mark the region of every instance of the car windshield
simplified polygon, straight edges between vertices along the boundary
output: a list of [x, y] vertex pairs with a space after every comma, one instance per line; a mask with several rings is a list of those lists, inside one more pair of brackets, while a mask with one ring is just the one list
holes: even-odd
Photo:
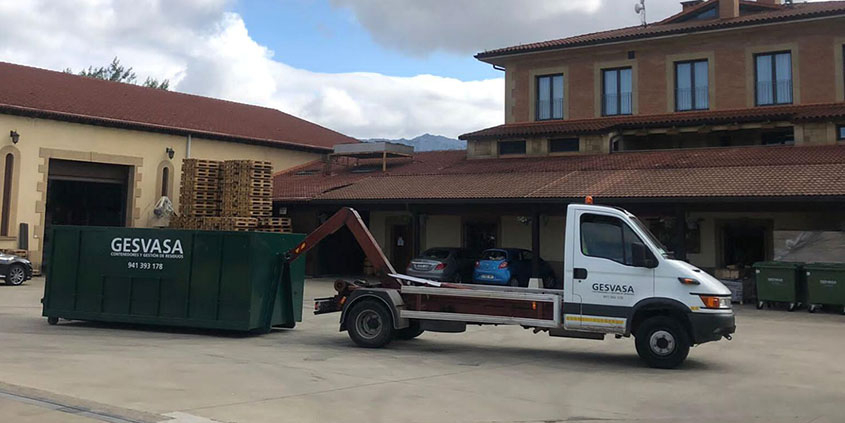
[[481, 256], [481, 260], [486, 260], [499, 261], [507, 259], [507, 255], [505, 251], [499, 250], [485, 250]]
[[658, 250], [658, 253], [664, 257], [664, 258], [668, 258], [669, 256], [667, 248], [659, 241], [657, 237], [653, 235], [646, 225], [644, 225], [636, 216], [630, 216], [631, 220], [633, 221], [643, 234], [645, 234], [652, 243]]
[[439, 248], [441, 249], [431, 249], [427, 250], [422, 253], [421, 258], [427, 259], [442, 260], [447, 259], [451, 250]]

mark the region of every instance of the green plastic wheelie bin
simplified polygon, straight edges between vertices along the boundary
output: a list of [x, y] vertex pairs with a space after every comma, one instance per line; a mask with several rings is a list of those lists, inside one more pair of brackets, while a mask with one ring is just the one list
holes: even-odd
[[805, 275], [807, 283], [808, 295], [807, 301], [809, 312], [813, 313], [821, 306], [830, 306], [842, 308], [841, 312], [845, 315], [845, 264], [841, 263], [814, 263], [804, 266]]
[[48, 256], [42, 314], [54, 325], [61, 319], [200, 328], [263, 333], [274, 327], [292, 328], [301, 319], [304, 282], [304, 259], [288, 264], [282, 255], [302, 242], [304, 235], [250, 232], [201, 231], [192, 230], [55, 226], [51, 230], [47, 252]]
[[783, 262], [771, 261], [754, 263], [757, 292], [757, 308], [761, 309], [765, 305], [775, 303], [787, 303], [789, 311], [793, 311], [806, 302], [806, 284], [804, 278], [803, 263]]

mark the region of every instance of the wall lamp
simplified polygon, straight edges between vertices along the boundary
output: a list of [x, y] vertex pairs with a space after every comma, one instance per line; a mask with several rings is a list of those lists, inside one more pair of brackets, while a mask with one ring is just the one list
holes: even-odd
[[19, 141], [20, 136], [19, 133], [13, 130], [11, 131], [10, 132], [10, 137], [13, 144], [17, 144]]
[[166, 151], [167, 156], [172, 160], [173, 159], [175, 154], [175, 150], [173, 148], [169, 147], [167, 147], [165, 151]]

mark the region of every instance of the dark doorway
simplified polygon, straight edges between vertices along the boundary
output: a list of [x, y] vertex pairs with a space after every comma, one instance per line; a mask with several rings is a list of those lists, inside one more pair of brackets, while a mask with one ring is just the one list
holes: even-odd
[[726, 221], [720, 225], [721, 253], [721, 267], [733, 265], [741, 267], [748, 267], [756, 262], [768, 260], [771, 242], [771, 222], [763, 220]]
[[405, 270], [410, 262], [413, 258], [413, 233], [410, 224], [396, 224], [391, 226], [391, 261], [395, 269], [401, 272]]
[[475, 254], [479, 254], [484, 250], [497, 247], [498, 225], [493, 222], [465, 222], [463, 229], [463, 246], [471, 251]]
[[119, 226], [125, 226], [125, 200], [126, 194], [124, 185], [113, 183], [54, 179], [49, 181], [48, 185], [47, 208], [47, 218], [50, 225]]
[[54, 225], [125, 226], [127, 221], [127, 210], [129, 166], [100, 163], [51, 159], [49, 165], [46, 211], [46, 226]]
[[[128, 187], [130, 166], [51, 159], [49, 166], [45, 213], [44, 252], [48, 250], [51, 225], [122, 226], [126, 226], [128, 209], [127, 205], [129, 196]], [[45, 253], [42, 268], [46, 268], [49, 258]]]
[[326, 237], [320, 242], [316, 255], [318, 259], [318, 271], [320, 275], [361, 275], [363, 272], [363, 266], [365, 255], [352, 234], [345, 226], [333, 234]]

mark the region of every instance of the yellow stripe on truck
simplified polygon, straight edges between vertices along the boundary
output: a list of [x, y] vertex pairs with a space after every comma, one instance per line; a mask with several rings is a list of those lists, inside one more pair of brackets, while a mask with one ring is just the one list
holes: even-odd
[[595, 323], [614, 324], [618, 325], [620, 324], [624, 324], [624, 320], [611, 319], [605, 318], [590, 317], [574, 316], [567, 315], [566, 320], [578, 321], [582, 322]]

